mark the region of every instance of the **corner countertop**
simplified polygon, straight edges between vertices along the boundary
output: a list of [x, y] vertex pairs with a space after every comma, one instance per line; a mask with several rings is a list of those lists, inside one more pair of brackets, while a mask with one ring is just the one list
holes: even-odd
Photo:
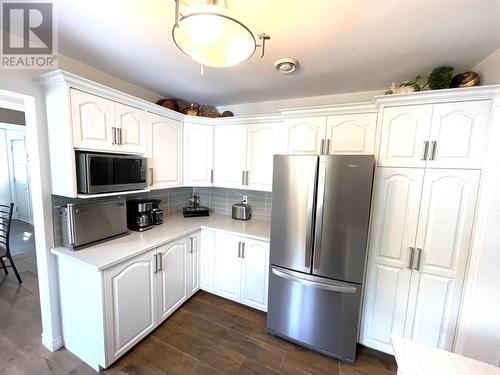
[[58, 247], [51, 250], [53, 254], [63, 257], [68, 257], [85, 264], [99, 271], [105, 269], [176, 239], [187, 235], [202, 228], [217, 230], [244, 236], [258, 240], [269, 241], [270, 237], [270, 222], [261, 220], [251, 219], [247, 221], [234, 220], [229, 216], [212, 214], [206, 217], [185, 218], [181, 215], [167, 217], [162, 225], [156, 226], [152, 229], [141, 233], [132, 231], [128, 235], [79, 250], [73, 251], [63, 247]]

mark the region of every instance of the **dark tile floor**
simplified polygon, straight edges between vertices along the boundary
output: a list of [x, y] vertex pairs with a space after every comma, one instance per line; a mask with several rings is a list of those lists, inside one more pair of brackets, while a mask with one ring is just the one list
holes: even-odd
[[[111, 367], [103, 372], [107, 374], [256, 374], [314, 374], [349, 375], [354, 374], [387, 375], [396, 373], [396, 365], [393, 357], [359, 346], [357, 362], [352, 366], [313, 352], [269, 335], [265, 331], [266, 314], [200, 291], [157, 329]], [[53, 374], [94, 374], [93, 370], [64, 348], [52, 354], [41, 345], [41, 328], [35, 258], [33, 253], [24, 253], [14, 257], [24, 282], [20, 287], [12, 274], [6, 276], [0, 275], [0, 375], [34, 374], [38, 375]]]

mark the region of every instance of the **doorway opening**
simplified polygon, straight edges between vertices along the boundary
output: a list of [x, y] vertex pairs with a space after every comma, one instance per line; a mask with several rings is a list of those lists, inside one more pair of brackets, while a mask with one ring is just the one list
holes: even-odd
[[0, 205], [5, 205], [14, 204], [10, 229], [10, 251], [13, 257], [19, 254], [31, 252], [35, 252], [35, 242], [31, 194], [31, 185], [26, 147], [26, 129], [24, 112], [5, 108], [0, 108]]

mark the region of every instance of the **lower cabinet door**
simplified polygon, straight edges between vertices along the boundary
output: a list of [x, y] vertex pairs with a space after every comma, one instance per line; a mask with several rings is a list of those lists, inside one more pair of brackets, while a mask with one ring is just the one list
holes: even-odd
[[232, 300], [239, 301], [240, 297], [241, 265], [241, 261], [239, 247], [239, 243], [242, 241], [240, 237], [217, 232], [215, 236], [215, 286], [214, 293], [221, 296]]
[[187, 237], [187, 296], [188, 298], [195, 294], [200, 288], [200, 231], [192, 234]]
[[106, 334], [107, 340], [106, 361], [108, 365], [123, 354], [155, 328], [156, 319], [156, 299], [154, 251], [150, 251], [105, 271], [103, 277], [105, 298]]
[[186, 289], [187, 250], [186, 239], [182, 238], [159, 248], [158, 249], [159, 266], [158, 277], [158, 319], [160, 323], [169, 316], [187, 299]]
[[203, 229], [201, 231], [200, 258], [201, 289], [209, 292], [214, 293], [215, 285], [214, 274], [215, 260], [215, 232], [211, 230]]
[[242, 264], [241, 293], [241, 303], [255, 308], [260, 310], [267, 311], [268, 284], [269, 270], [269, 243], [267, 242], [246, 239], [242, 239], [242, 252], [241, 250]]

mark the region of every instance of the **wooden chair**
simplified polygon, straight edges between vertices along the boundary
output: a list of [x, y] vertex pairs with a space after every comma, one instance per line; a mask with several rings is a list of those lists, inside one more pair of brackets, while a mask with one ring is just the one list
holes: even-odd
[[[6, 274], [8, 274], [7, 267], [11, 267], [14, 271], [19, 283], [23, 283], [13, 261], [10, 250], [9, 243], [10, 230], [11, 226], [14, 203], [10, 203], [10, 205], [0, 205], [0, 264]], [[9, 265], [5, 265], [5, 260], [9, 260]]]

